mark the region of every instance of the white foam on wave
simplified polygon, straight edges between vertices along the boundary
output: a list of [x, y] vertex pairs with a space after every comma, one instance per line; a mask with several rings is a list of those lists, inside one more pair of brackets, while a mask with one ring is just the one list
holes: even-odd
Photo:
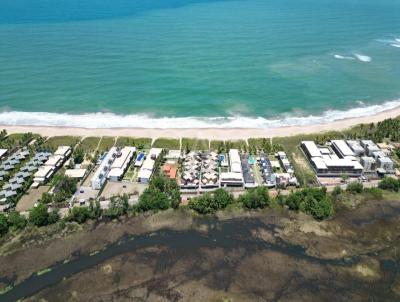
[[303, 116], [297, 116], [289, 115], [276, 119], [267, 119], [263, 117], [246, 117], [242, 116], [220, 117], [170, 117], [156, 118], [145, 115], [119, 115], [111, 113], [65, 114], [42, 112], [28, 112], [8, 111], [0, 113], [0, 125], [48, 126], [56, 126], [90, 128], [182, 128], [262, 128], [273, 128], [286, 126], [307, 125], [321, 124], [337, 120], [349, 118], [369, 116], [388, 110], [390, 110], [400, 106], [400, 98], [399, 100], [391, 101], [378, 105], [364, 106], [359, 103], [359, 107], [344, 111], [334, 110], [329, 110], [318, 116], [313, 115]]
[[364, 62], [371, 62], [372, 60], [372, 58], [366, 55], [360, 54], [358, 53], [354, 53], [354, 55], [359, 61]]
[[395, 38], [395, 41], [400, 43], [400, 38]]
[[347, 60], [353, 60], [356, 59], [350, 56], [344, 56], [337, 54], [336, 55], [335, 53], [334, 58], [338, 59]]
[[394, 44], [389, 44], [392, 46], [398, 48], [400, 48], [400, 44], [396, 44], [392, 43]]

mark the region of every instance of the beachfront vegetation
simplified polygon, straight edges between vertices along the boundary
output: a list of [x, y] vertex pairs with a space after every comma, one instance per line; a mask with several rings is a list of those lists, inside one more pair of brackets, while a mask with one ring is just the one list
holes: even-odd
[[118, 137], [116, 143], [116, 145], [117, 147], [134, 146], [138, 149], [140, 150], [145, 149], [150, 149], [152, 140], [151, 138], [144, 138], [126, 137]]
[[85, 153], [90, 153], [94, 152], [97, 148], [99, 144], [101, 137], [86, 137], [80, 142], [79, 147]]
[[172, 150], [180, 149], [180, 141], [179, 139], [167, 138], [157, 138], [153, 143], [152, 147], [159, 148], [163, 148], [167, 149]]
[[182, 138], [182, 149], [187, 153], [191, 151], [204, 151], [209, 150], [209, 140], [205, 139], [186, 138]]
[[114, 137], [104, 136], [103, 136], [99, 144], [98, 151], [100, 153], [107, 151], [113, 146], [114, 146], [115, 142], [116, 139]]
[[28, 133], [20, 133], [10, 134], [8, 135], [6, 130], [3, 129], [1, 133], [0, 134], [0, 148], [13, 149], [27, 145], [30, 142], [34, 139], [41, 136], [36, 134]]
[[226, 151], [225, 146], [225, 145], [224, 141], [220, 140], [211, 140], [210, 143], [210, 148], [211, 150], [215, 150], [219, 153], [224, 152]]
[[381, 142], [387, 139], [393, 141], [400, 141], [400, 117], [393, 119], [386, 119], [378, 123], [362, 124], [355, 126], [348, 130], [344, 131], [345, 137], [356, 138], [371, 139], [377, 142]]
[[73, 147], [79, 142], [81, 138], [76, 136], [53, 136], [55, 137], [50, 137], [40, 148], [40, 149], [45, 150], [54, 151], [60, 146], [68, 146]]

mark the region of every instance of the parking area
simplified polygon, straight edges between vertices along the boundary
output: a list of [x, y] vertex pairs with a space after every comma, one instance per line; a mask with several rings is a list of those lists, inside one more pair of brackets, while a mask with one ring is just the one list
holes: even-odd
[[101, 197], [103, 197], [107, 199], [112, 197], [115, 196], [126, 194], [130, 195], [134, 194], [135, 195], [141, 194], [148, 186], [148, 185], [138, 183], [124, 182], [125, 181], [119, 182], [113, 182], [109, 181], [106, 185], [101, 194]]
[[83, 200], [87, 201], [91, 199], [95, 199], [100, 191], [92, 189], [90, 186], [81, 186], [77, 191], [75, 194], [75, 197], [77, 201]]
[[41, 186], [35, 189], [33, 188], [28, 190], [26, 194], [24, 194], [17, 204], [16, 209], [18, 212], [22, 212], [27, 211], [32, 208], [33, 208], [34, 204], [41, 198], [42, 194], [49, 191], [50, 187], [48, 186]]

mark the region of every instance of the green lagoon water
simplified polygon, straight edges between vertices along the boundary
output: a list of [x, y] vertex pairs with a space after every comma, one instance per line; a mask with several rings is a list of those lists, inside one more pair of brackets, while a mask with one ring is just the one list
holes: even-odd
[[131, 126], [186, 127], [220, 126], [263, 127], [292, 124], [303, 124], [352, 116], [371, 114], [400, 104], [400, 0], [240, 0], [234, 1], [154, 0], [1, 0], [0, 6], [0, 124], [15, 124], [67, 125], [93, 127]]

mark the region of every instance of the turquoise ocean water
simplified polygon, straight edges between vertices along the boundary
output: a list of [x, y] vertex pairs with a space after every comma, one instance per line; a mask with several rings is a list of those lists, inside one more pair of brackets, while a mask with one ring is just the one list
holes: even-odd
[[345, 117], [368, 115], [400, 104], [400, 0], [202, 0], [1, 0], [0, 5], [0, 124], [30, 124], [96, 127], [140, 126], [147, 127], [265, 127], [326, 121]]

